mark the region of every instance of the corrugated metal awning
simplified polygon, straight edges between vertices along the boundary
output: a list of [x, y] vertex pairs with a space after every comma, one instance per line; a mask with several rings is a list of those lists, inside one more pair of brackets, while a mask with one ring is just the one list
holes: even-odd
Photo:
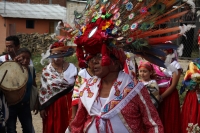
[[66, 8], [59, 5], [51, 4], [33, 4], [25, 3], [7, 2], [0, 2], [0, 15], [3, 17], [19, 18], [23, 18], [40, 19], [45, 19], [58, 20], [62, 20], [66, 18]]

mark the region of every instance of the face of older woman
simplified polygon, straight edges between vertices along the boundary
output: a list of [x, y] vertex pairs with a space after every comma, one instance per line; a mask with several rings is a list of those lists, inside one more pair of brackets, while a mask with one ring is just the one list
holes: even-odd
[[[62, 57], [58, 58], [52, 58], [52, 62], [56, 64], [60, 64], [63, 63], [64, 58]], [[56, 54], [61, 54], [63, 52], [59, 51], [51, 51], [51, 55]]]
[[92, 59], [94, 66], [94, 75], [99, 76], [97, 77], [102, 78], [106, 76], [111, 72], [115, 72], [120, 70], [119, 67], [119, 63], [115, 60], [111, 59], [111, 61], [110, 65], [106, 66], [102, 66], [101, 63], [101, 58], [102, 60], [101, 56], [98, 55], [96, 56]]
[[94, 63], [92, 59], [91, 58], [88, 62], [88, 67], [93, 74], [94, 72]]

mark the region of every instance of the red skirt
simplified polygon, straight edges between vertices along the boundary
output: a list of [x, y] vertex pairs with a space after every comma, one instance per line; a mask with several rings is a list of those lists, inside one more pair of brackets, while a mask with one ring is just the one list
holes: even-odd
[[187, 93], [182, 107], [181, 118], [182, 125], [181, 130], [182, 132], [180, 133], [187, 133], [186, 128], [188, 127], [188, 123], [192, 123], [194, 124], [198, 123], [199, 127], [200, 125], [200, 105], [197, 100], [197, 96], [195, 91], [188, 91]]
[[43, 120], [43, 133], [65, 133], [65, 131], [67, 128], [69, 124], [72, 112], [71, 107], [72, 98], [72, 93], [65, 95], [61, 97], [58, 99], [48, 107], [45, 110], [47, 114], [46, 118], [44, 119]]
[[[169, 96], [164, 99], [163, 100], [160, 104], [158, 108], [158, 111], [159, 115], [164, 127], [164, 132], [167, 133], [180, 133], [180, 115], [180, 106], [179, 97], [177, 89], [175, 89]], [[159, 88], [160, 94], [164, 93], [166, 89], [167, 88]]]

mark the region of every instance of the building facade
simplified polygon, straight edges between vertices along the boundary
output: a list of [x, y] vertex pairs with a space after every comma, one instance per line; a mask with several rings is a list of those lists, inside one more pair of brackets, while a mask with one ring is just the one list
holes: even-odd
[[[6, 2], [18, 2], [23, 3], [38, 4], [59, 4], [61, 6], [66, 7], [66, 0], [6, 0]], [[0, 1], [4, 1], [5, 0], [0, 0]]]
[[5, 39], [7, 36], [14, 35], [22, 33], [30, 34], [31, 33], [37, 33], [41, 34], [48, 33], [57, 33], [57, 35], [62, 34], [64, 35], [64, 33], [60, 33], [60, 31], [56, 30], [56, 27], [59, 21], [66, 19], [66, 7], [61, 6], [57, 4], [31, 4], [27, 3], [9, 2], [5, 1], [7, 2], [0, 2], [0, 30], [1, 28], [0, 37], [0, 54], [5, 51]]

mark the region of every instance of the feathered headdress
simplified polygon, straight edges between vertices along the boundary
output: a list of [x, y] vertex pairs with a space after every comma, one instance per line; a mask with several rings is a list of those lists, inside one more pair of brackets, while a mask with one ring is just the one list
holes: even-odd
[[189, 90], [193, 90], [197, 87], [196, 86], [200, 84], [200, 67], [199, 62], [200, 64], [200, 59], [195, 59], [195, 61], [194, 59], [192, 63], [191, 61], [188, 67], [188, 70], [187, 70], [183, 81], [182, 84], [180, 91], [181, 95], [185, 90], [185, 88], [188, 88]]
[[[164, 62], [158, 57], [163, 57], [167, 55], [160, 49], [170, 48], [177, 49], [177, 46], [170, 43], [163, 43], [169, 40], [173, 40], [176, 39], [185, 33], [188, 29], [186, 25], [181, 26], [160, 28], [160, 25], [165, 23], [173, 19], [179, 18], [188, 12], [188, 10], [182, 12], [178, 12], [178, 9], [184, 6], [185, 2], [173, 9], [172, 7], [178, 4], [177, 0], [148, 0], [150, 1], [142, 0], [93, 0], [95, 1], [88, 0], [87, 4], [83, 12], [79, 13], [75, 11], [75, 18], [74, 20], [76, 28], [73, 28], [65, 22], [64, 27], [65, 28], [61, 28], [67, 33], [66, 39], [72, 39], [77, 46], [76, 52], [80, 67], [84, 67], [85, 62], [84, 55], [88, 53], [92, 54], [101, 53], [102, 55], [102, 65], [109, 65], [109, 55], [113, 54], [119, 58], [120, 57], [122, 64], [125, 60], [124, 52], [122, 50], [134, 53], [159, 66], [165, 67]], [[190, 0], [185, 3], [191, 4], [194, 8], [194, 3]]]

